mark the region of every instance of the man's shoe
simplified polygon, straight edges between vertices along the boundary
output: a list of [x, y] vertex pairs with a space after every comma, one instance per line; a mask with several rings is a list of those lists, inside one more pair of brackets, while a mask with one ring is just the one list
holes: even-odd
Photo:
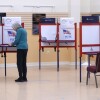
[[27, 78], [23, 78], [23, 81], [26, 82], [27, 82]]
[[19, 78], [14, 81], [16, 82], [23, 82], [23, 79], [21, 78]]

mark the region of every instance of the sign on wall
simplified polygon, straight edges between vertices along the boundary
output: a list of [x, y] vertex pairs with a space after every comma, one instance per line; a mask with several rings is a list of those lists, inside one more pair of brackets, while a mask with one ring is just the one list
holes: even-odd
[[45, 18], [46, 16], [46, 14], [33, 14], [32, 17], [32, 34], [36, 35], [39, 34], [39, 23], [41, 18]]

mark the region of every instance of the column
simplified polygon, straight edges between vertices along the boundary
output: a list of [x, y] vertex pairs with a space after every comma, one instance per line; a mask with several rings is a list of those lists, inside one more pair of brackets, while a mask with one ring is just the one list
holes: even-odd
[[69, 17], [74, 17], [76, 23], [78, 24], [80, 21], [80, 0], [69, 0]]

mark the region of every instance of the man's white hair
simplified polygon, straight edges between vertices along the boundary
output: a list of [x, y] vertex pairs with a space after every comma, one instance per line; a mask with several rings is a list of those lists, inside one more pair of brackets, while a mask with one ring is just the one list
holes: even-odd
[[23, 27], [18, 23], [13, 23], [12, 26], [13, 29], [16, 30], [18, 30], [16, 29]]

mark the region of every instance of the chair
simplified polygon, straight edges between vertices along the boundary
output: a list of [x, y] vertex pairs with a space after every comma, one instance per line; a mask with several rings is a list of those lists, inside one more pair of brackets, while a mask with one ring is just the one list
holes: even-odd
[[90, 75], [90, 73], [93, 73], [95, 78], [96, 88], [98, 88], [97, 80], [96, 76], [100, 76], [98, 73], [100, 72], [100, 53], [97, 53], [96, 58], [96, 62], [94, 66], [91, 65], [87, 67], [87, 76], [86, 85], [88, 85], [88, 79]]

